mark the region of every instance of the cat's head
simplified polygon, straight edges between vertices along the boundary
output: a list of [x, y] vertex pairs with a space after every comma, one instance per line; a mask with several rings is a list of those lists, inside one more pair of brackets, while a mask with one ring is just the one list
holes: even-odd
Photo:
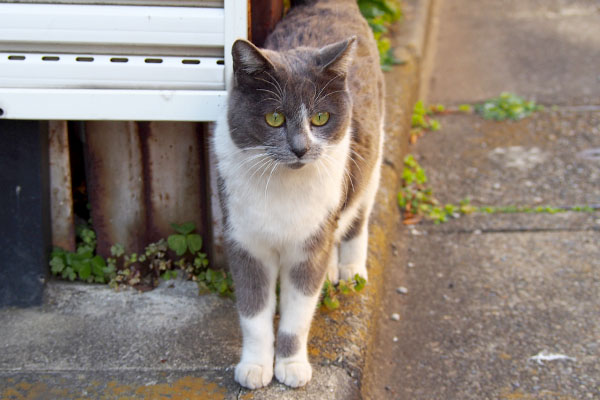
[[292, 168], [299, 168], [320, 158], [327, 148], [339, 143], [347, 133], [350, 124], [352, 103], [346, 82], [349, 67], [352, 61], [356, 38], [352, 37], [347, 40], [328, 45], [322, 48], [298, 48], [283, 52], [259, 49], [247, 41], [239, 40], [234, 43], [232, 50], [233, 58], [234, 80], [229, 102], [228, 120], [232, 139], [239, 148], [261, 148], [273, 159]]

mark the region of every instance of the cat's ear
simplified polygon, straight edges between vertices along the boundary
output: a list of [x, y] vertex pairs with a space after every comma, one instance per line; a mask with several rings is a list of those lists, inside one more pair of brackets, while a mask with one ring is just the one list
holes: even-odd
[[320, 49], [317, 58], [317, 63], [321, 66], [322, 70], [330, 70], [342, 75], [346, 75], [351, 64], [354, 55], [357, 39], [355, 35], [345, 40], [328, 45]]
[[233, 68], [235, 73], [241, 72], [252, 75], [274, 68], [272, 64], [258, 48], [248, 41], [241, 39], [237, 39], [232, 46]]

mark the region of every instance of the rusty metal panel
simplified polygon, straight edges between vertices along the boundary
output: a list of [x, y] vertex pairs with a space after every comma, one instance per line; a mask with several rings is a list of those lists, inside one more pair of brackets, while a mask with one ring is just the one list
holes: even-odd
[[98, 252], [105, 257], [110, 255], [110, 246], [117, 243], [122, 244], [128, 252], [139, 252], [145, 247], [146, 213], [144, 198], [144, 187], [141, 144], [136, 123], [115, 121], [86, 122], [86, 167], [89, 198], [92, 208], [92, 222], [98, 238]]
[[50, 186], [51, 225], [52, 245], [71, 251], [75, 251], [75, 237], [71, 172], [67, 121], [50, 121], [48, 126], [49, 146]]
[[171, 223], [195, 222], [198, 232], [206, 239], [206, 191], [204, 175], [206, 171], [204, 156], [203, 133], [203, 128], [201, 124], [186, 122], [149, 122], [140, 124], [140, 129], [144, 154], [144, 170], [146, 185], [147, 238], [151, 242], [165, 237], [174, 232]]

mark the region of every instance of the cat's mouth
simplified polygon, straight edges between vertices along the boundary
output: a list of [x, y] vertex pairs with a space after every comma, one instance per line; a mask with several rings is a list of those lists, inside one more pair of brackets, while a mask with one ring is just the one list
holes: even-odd
[[305, 166], [307, 164], [297, 161], [299, 162], [291, 163], [287, 164], [288, 167], [292, 169], [299, 169]]

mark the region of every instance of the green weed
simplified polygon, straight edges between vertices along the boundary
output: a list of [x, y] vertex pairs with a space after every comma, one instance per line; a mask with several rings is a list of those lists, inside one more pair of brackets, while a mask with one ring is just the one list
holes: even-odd
[[439, 114], [444, 114], [448, 112], [445, 106], [440, 104], [425, 106], [422, 100], [418, 100], [414, 106], [411, 121], [410, 142], [415, 143], [419, 137], [423, 135], [427, 131], [437, 131], [441, 129], [441, 124], [438, 119], [437, 119], [432, 116]]
[[115, 270], [106, 264], [105, 260], [100, 255], [95, 255], [96, 241], [96, 236], [94, 231], [86, 225], [79, 225], [76, 230], [77, 243], [75, 252], [71, 252], [58, 247], [54, 248], [50, 256], [50, 263], [51, 273], [56, 276], [73, 281], [78, 280], [86, 282], [106, 283], [113, 277]]
[[543, 106], [537, 104], [533, 101], [526, 101], [523, 98], [512, 93], [504, 92], [498, 96], [482, 103], [474, 105], [475, 111], [481, 115], [485, 119], [489, 119], [499, 121], [503, 121], [508, 119], [513, 120], [519, 120], [528, 116], [534, 112], [544, 110]]
[[[176, 233], [147, 246], [142, 253], [127, 253], [122, 245], [118, 244], [111, 246], [111, 256], [106, 259], [96, 253], [96, 234], [87, 224], [77, 227], [77, 252], [70, 252], [60, 248], [55, 248], [50, 255], [50, 266], [52, 274], [71, 281], [76, 280], [92, 283], [108, 283], [111, 287], [132, 286], [144, 291], [157, 286], [161, 279], [168, 280], [176, 278], [181, 271], [185, 278], [197, 282], [201, 292], [211, 291], [229, 297], [233, 297], [233, 282], [228, 272], [208, 269], [209, 262], [206, 255], [202, 250], [202, 237], [194, 232], [196, 228], [190, 221], [181, 225], [171, 224]], [[179, 258], [175, 260], [169, 255], [170, 250]]]
[[418, 222], [423, 218], [432, 220], [436, 223], [445, 222], [449, 218], [462, 210], [466, 212], [466, 208], [462, 206], [456, 206], [449, 204], [442, 207], [434, 196], [431, 188], [426, 186], [427, 178], [425, 171], [417, 162], [412, 155], [407, 155], [404, 160], [404, 166], [402, 176], [402, 186], [397, 197], [398, 204], [402, 211], [405, 224], [410, 224]]
[[594, 212], [599, 208], [588, 206], [559, 207], [549, 206], [518, 206], [514, 205], [502, 206], [472, 206], [468, 198], [463, 199], [458, 205], [452, 204], [440, 205], [434, 196], [431, 188], [425, 185], [428, 179], [425, 172], [412, 155], [407, 155], [404, 160], [404, 167], [402, 175], [402, 186], [397, 197], [398, 204], [403, 214], [403, 220], [405, 224], [414, 224], [420, 222], [423, 218], [432, 221], [436, 224], [445, 222], [449, 219], [475, 213], [493, 214], [522, 213], [538, 213], [555, 214], [569, 211], [576, 212]]
[[390, 25], [402, 17], [402, 11], [398, 0], [358, 0], [358, 5], [361, 12], [367, 21], [373, 32], [377, 45], [380, 56], [380, 60], [381, 68], [385, 71], [390, 70], [393, 65], [401, 63], [401, 61], [396, 59], [391, 48], [391, 43], [388, 37], [386, 37]]
[[318, 306], [322, 307], [328, 310], [334, 310], [340, 307], [339, 297], [342, 295], [348, 295], [353, 293], [357, 293], [363, 290], [366, 284], [366, 280], [358, 274], [356, 274], [349, 283], [341, 279], [337, 285], [335, 285], [327, 279], [324, 284], [322, 290], [321, 300]]

